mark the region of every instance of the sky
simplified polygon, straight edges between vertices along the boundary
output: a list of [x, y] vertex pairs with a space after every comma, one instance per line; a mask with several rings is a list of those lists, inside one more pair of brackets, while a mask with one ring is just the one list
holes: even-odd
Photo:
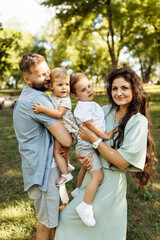
[[43, 26], [47, 25], [48, 22], [54, 14], [54, 12], [52, 8], [48, 8], [40, 5], [37, 0], [0, 0], [0, 23], [1, 21], [3, 27], [6, 27], [8, 22], [14, 24], [18, 22], [20, 26], [20, 28], [31, 33], [31, 34], [35, 35], [40, 31]]

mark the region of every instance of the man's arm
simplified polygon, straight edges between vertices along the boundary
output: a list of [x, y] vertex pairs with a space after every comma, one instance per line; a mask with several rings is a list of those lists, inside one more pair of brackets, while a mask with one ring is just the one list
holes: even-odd
[[57, 140], [62, 146], [66, 147], [70, 147], [72, 143], [72, 138], [68, 131], [66, 129], [60, 119], [59, 121], [58, 121], [55, 123], [47, 127], [47, 128], [51, 133]]

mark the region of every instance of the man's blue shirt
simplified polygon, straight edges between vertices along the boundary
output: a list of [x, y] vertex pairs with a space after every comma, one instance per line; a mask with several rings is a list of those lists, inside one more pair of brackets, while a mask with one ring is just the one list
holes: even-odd
[[41, 113], [39, 114], [35, 114], [32, 109], [32, 105], [35, 103], [40, 102], [47, 107], [53, 108], [50, 98], [44, 93], [40, 91], [34, 89], [26, 85], [23, 90], [14, 108], [13, 117], [14, 128], [17, 139], [19, 143], [19, 150], [22, 160], [22, 166], [24, 185], [24, 190], [26, 191], [33, 185], [37, 184], [42, 191], [46, 191], [50, 172], [51, 165], [53, 157], [53, 151], [54, 139], [51, 133], [45, 128], [53, 124], [58, 120]]

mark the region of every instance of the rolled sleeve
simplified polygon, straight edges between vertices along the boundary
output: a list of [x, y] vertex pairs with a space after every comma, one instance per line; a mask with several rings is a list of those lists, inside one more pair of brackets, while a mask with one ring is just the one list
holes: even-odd
[[147, 144], [148, 125], [148, 121], [147, 120], [143, 115], [139, 114], [138, 114], [131, 117], [126, 126], [124, 133], [124, 139], [122, 144], [120, 148], [118, 149], [117, 150], [124, 159], [130, 164], [128, 168], [125, 170], [132, 171], [143, 171], [146, 158]]

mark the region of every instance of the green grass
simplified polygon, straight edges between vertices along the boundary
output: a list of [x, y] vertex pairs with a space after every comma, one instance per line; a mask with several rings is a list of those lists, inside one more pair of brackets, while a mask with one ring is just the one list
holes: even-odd
[[[30, 201], [27, 195], [23, 190], [23, 184], [21, 168], [21, 162], [18, 150], [18, 146], [13, 127], [12, 118], [12, 110], [7, 109], [5, 110], [0, 110], [0, 188], [0, 240], [18, 240], [22, 239], [31, 240], [35, 240], [36, 218], [32, 201]], [[128, 227], [127, 240], [156, 240], [160, 239], [160, 222], [159, 218], [160, 214], [160, 183], [158, 179], [153, 183], [152, 187], [144, 191], [138, 189], [137, 182], [128, 174], [128, 192], [127, 196], [128, 202]], [[160, 92], [151, 92], [151, 100], [150, 104], [151, 108], [152, 130], [156, 145], [156, 155], [159, 160], [160, 158]], [[76, 187], [76, 178], [79, 167], [76, 161], [74, 146], [72, 146], [70, 152], [70, 162], [76, 167], [76, 171], [74, 171], [74, 178], [71, 182], [67, 183], [68, 194]], [[98, 95], [93, 99], [102, 106], [108, 103], [105, 95]], [[73, 103], [73, 110], [77, 100], [72, 99]], [[160, 162], [157, 169], [160, 173]]]

